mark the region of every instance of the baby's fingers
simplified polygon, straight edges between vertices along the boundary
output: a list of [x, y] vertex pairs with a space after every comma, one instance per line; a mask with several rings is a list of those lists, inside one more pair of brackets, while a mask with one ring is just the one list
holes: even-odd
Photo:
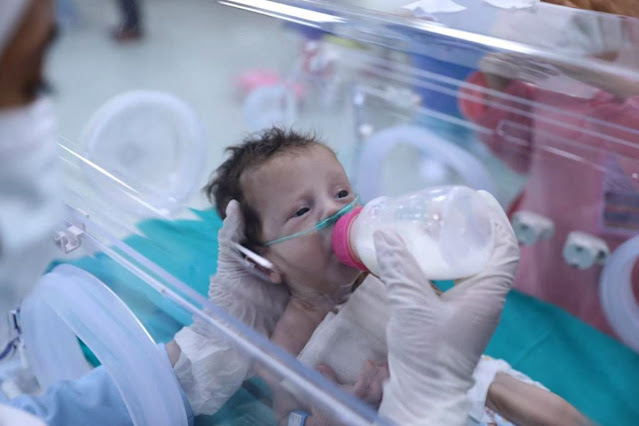
[[375, 377], [376, 372], [375, 365], [372, 361], [368, 360], [363, 370], [354, 386], [353, 391], [354, 395], [360, 398], [365, 398], [368, 394], [371, 383]]

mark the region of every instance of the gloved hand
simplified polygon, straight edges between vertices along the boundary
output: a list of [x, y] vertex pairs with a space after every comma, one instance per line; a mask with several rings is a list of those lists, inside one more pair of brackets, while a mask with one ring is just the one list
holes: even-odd
[[[235, 393], [249, 373], [251, 364], [248, 358], [230, 341], [218, 333], [200, 318], [196, 317], [192, 325], [184, 328], [175, 336], [175, 340], [180, 347], [180, 356], [174, 368], [181, 385], [195, 414], [213, 414]], [[284, 311], [288, 298], [288, 294], [284, 286], [273, 284], [253, 275], [235, 254], [228, 242], [242, 242], [244, 238], [244, 220], [238, 204], [234, 199], [227, 207], [225, 220], [218, 236], [219, 245], [217, 274], [211, 279], [209, 289], [209, 299], [234, 317], [266, 336], [270, 335], [277, 321]]]
[[231, 247], [231, 243], [242, 243], [245, 239], [245, 225], [243, 216], [238, 202], [233, 200], [227, 205], [225, 221], [218, 235], [218, 266], [216, 275], [211, 279], [208, 295], [210, 300], [235, 317], [264, 335], [269, 336], [284, 311], [288, 298], [288, 292], [283, 285], [274, 284], [251, 273], [247, 266], [243, 263]]
[[498, 323], [506, 296], [512, 284], [519, 258], [518, 244], [507, 217], [495, 199], [488, 193], [480, 191], [494, 211], [495, 249], [484, 270], [475, 276], [462, 280], [452, 289], [438, 297], [399, 236], [391, 233], [375, 233], [375, 242], [382, 280], [387, 287], [390, 318], [387, 328], [389, 355], [390, 379], [385, 385], [380, 414], [402, 425], [422, 424], [435, 425], [464, 425], [471, 407], [466, 394], [473, 384], [473, 371]]

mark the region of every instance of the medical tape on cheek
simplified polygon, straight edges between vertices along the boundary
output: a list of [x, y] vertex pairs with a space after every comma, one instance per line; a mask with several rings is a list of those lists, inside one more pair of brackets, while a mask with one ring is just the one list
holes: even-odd
[[359, 202], [359, 198], [355, 197], [353, 201], [332, 215], [322, 220], [315, 225], [311, 228], [307, 230], [296, 233], [263, 243], [264, 246], [271, 246], [289, 240], [307, 235], [311, 233], [316, 232], [334, 224], [344, 215], [352, 210], [357, 206]]

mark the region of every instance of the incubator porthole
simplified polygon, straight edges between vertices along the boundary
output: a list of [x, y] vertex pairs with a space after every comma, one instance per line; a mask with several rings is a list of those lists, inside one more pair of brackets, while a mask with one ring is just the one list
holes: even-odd
[[84, 164], [84, 170], [96, 193], [123, 208], [144, 216], [173, 214], [182, 207], [196, 188], [202, 174], [208, 148], [201, 121], [193, 109], [183, 101], [167, 93], [150, 91], [131, 91], [116, 96], [108, 101], [94, 113], [84, 131], [82, 138], [84, 153], [88, 161]]

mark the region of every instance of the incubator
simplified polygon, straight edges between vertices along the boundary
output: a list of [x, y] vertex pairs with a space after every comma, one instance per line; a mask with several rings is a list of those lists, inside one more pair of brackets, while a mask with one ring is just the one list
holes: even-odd
[[[508, 212], [521, 245], [522, 262], [499, 327], [486, 354], [504, 359], [602, 424], [636, 424], [639, 419], [636, 403], [639, 354], [639, 129], [639, 23], [632, 19], [527, 1], [385, 2], [362, 0], [318, 1], [292, 0], [222, 0], [218, 3], [193, 0], [195, 25], [218, 13], [232, 21], [234, 31], [258, 23], [272, 33], [287, 58], [265, 71], [262, 56], [242, 52], [262, 39], [238, 45], [236, 63], [217, 63], [234, 71], [224, 84], [242, 93], [210, 90], [207, 72], [189, 74], [186, 65], [197, 68], [201, 58], [182, 57], [184, 65], [163, 60], [160, 68], [149, 52], [165, 49], [170, 30], [146, 50], [144, 46], [109, 56], [117, 72], [130, 78], [130, 84], [101, 88], [98, 78], [83, 115], [61, 116], [60, 158], [64, 165], [66, 218], [51, 238], [59, 253], [32, 294], [13, 315], [20, 340], [13, 353], [0, 361], [0, 390], [7, 396], [38, 394], [60, 380], [76, 379], [101, 363], [115, 382], [134, 425], [186, 425], [187, 417], [178, 380], [158, 344], [169, 343], [179, 330], [197, 320], [219, 344], [229, 348], [250, 370], [229, 383], [230, 395], [215, 414], [196, 417], [196, 424], [277, 424], [281, 419], [273, 406], [274, 391], [263, 377], [278, 381], [305, 408], [332, 418], [332, 424], [384, 424], [375, 409], [334, 384], [207, 299], [210, 276], [216, 274], [217, 234], [223, 222], [200, 190], [222, 159], [222, 148], [240, 142], [243, 134], [278, 124], [317, 132], [336, 152], [363, 204], [381, 196], [397, 196], [428, 187], [458, 185], [491, 192]], [[76, 38], [59, 61], [77, 60], [73, 53], [83, 34], [67, 35]], [[244, 294], [246, 304], [269, 311], [267, 302]], [[179, 83], [155, 77], [165, 66]], [[224, 112], [216, 116], [205, 109], [215, 101]], [[76, 87], [62, 88], [70, 99]], [[172, 16], [172, 9], [152, 16]]]

